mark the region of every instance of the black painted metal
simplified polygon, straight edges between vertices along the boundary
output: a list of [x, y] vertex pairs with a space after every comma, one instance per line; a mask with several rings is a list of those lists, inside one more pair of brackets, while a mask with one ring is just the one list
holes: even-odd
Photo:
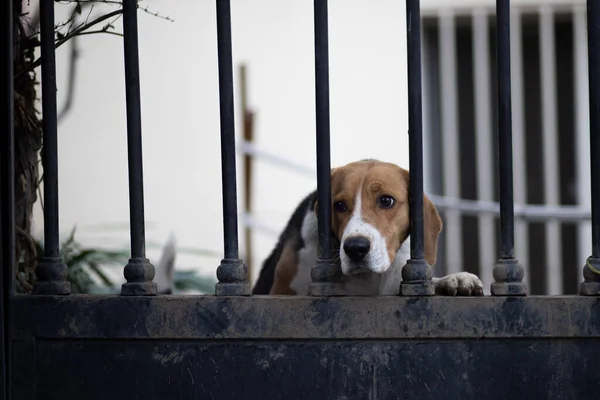
[[42, 161], [44, 172], [44, 256], [36, 268], [36, 280], [33, 290], [33, 294], [50, 294], [63, 295], [70, 294], [70, 283], [66, 280], [67, 272], [67, 267], [59, 256], [59, 223], [58, 166], [57, 127], [56, 72], [54, 38], [54, 0], [40, 0], [40, 17], [42, 90], [43, 136]]
[[495, 281], [491, 286], [491, 294], [496, 295], [527, 295], [527, 285], [523, 282], [524, 268], [514, 257], [514, 215], [513, 182], [512, 141], [511, 108], [511, 82], [510, 59], [510, 0], [496, 0], [497, 38], [498, 88], [498, 107], [500, 183], [500, 214], [501, 236], [500, 257], [495, 266], [493, 272]]
[[408, 100], [409, 108], [408, 112], [409, 126], [409, 159], [410, 163], [409, 178], [409, 205], [411, 232], [410, 236], [411, 244], [411, 257], [403, 268], [402, 273], [403, 280], [400, 289], [400, 295], [422, 296], [426, 295], [431, 296], [435, 294], [435, 286], [431, 283], [432, 273], [431, 268], [424, 259], [423, 185], [423, 159], [422, 136], [422, 94], [421, 71], [421, 29], [420, 4], [419, 0], [406, 0], [408, 83]]
[[236, 174], [235, 141], [234, 101], [233, 82], [230, 1], [217, 0], [217, 17], [219, 84], [221, 137], [221, 150], [223, 197], [224, 245], [224, 256], [228, 259], [235, 259], [239, 258], [238, 242], [237, 199]]
[[[189, 341], [157, 344], [149, 342], [110, 343], [100, 342], [43, 342], [36, 350], [38, 368], [46, 373], [35, 371], [38, 399], [74, 398], [90, 400], [112, 398], [177, 399], [190, 398], [224, 400], [231, 399], [260, 400], [399, 399], [423, 400], [436, 399], [585, 399], [598, 392], [600, 375], [595, 368], [588, 368], [600, 355], [600, 350], [596, 343], [582, 340], [549, 342], [536, 340], [471, 342], [454, 341], [444, 342], [358, 340], [349, 342], [339, 341], [315, 341], [314, 340], [268, 342], [252, 341], [243, 343], [222, 341], [201, 343]], [[69, 360], [62, 369], [50, 368], [51, 364]]]
[[501, 237], [500, 258], [505, 259], [514, 258], [514, 224], [512, 152], [511, 101], [510, 52], [510, 0], [497, 0], [496, 4], [497, 10], [497, 41], [498, 85], [498, 120], [500, 159], [500, 185]]
[[590, 113], [590, 130], [592, 191], [592, 256], [596, 258], [600, 258], [600, 159], [597, 154], [600, 154], [600, 3], [592, 0], [587, 0], [588, 43], [589, 77]]
[[180, 296], [136, 297], [95, 296], [46, 297], [19, 296], [16, 300], [15, 329], [20, 334], [15, 342], [15, 368], [30, 374], [15, 389], [26, 399], [84, 398], [89, 399], [121, 398], [174, 399], [184, 398], [245, 399], [348, 399], [368, 398], [389, 399], [488, 399], [504, 398], [519, 399], [575, 399], [588, 397], [600, 389], [600, 370], [591, 367], [600, 356], [600, 299], [593, 297], [500, 297], [458, 298], [346, 297], [320, 298]]
[[3, 61], [5, 73], [0, 82], [0, 92], [2, 96], [0, 112], [0, 268], [0, 400], [5, 400], [9, 398], [12, 384], [10, 372], [10, 366], [11, 352], [10, 345], [12, 314], [11, 302], [12, 298], [12, 284], [15, 267], [15, 232], [14, 223], [15, 219], [14, 188], [14, 134], [13, 69], [13, 6], [12, 1], [4, 1], [0, 13], [2, 17], [2, 32], [0, 54]]
[[314, 0], [314, 29], [315, 51], [315, 87], [316, 121], [317, 183], [317, 202], [319, 257], [316, 264], [311, 271], [312, 282], [310, 286], [310, 295], [333, 295], [341, 293], [342, 286], [339, 282], [341, 277], [341, 268], [334, 263], [330, 239], [331, 235], [331, 192], [330, 135], [329, 79], [328, 34], [328, 0]]
[[331, 190], [330, 133], [330, 114], [329, 81], [328, 32], [328, 0], [314, 0], [315, 66], [315, 99], [316, 111], [317, 177], [318, 187], [317, 191], [318, 211], [318, 234], [320, 257], [324, 259], [331, 259], [333, 255], [330, 242], [331, 212]]
[[238, 242], [237, 197], [234, 106], [231, 23], [230, 0], [216, 0], [218, 55], [219, 85], [221, 140], [222, 187], [223, 197], [224, 258], [217, 270], [218, 282], [215, 289], [216, 295], [250, 295], [247, 267], [239, 257]]
[[[6, 400], [8, 394], [7, 383], [11, 381], [8, 375], [9, 359], [10, 359], [9, 352], [10, 335], [11, 331], [9, 322], [10, 320], [10, 287], [7, 283], [6, 275], [11, 273], [11, 269], [6, 267], [5, 260], [5, 253], [10, 253], [4, 249], [3, 238], [4, 230], [0, 230], [0, 400]], [[0, 196], [0, 207], [4, 208], [4, 198]], [[2, 214], [0, 214], [0, 227], [3, 228], [2, 223], [3, 221]], [[0, 161], [2, 158], [2, 154], [0, 154]]]
[[591, 176], [592, 251], [583, 269], [584, 282], [582, 282], [580, 293], [584, 295], [600, 295], [600, 160], [599, 156], [600, 152], [600, 28], [600, 3], [595, 0], [587, 0], [588, 51], [589, 77], [590, 136]]
[[182, 340], [298, 340], [303, 339], [326, 340], [345, 340], [364, 339], [397, 340], [415, 339], [428, 340], [539, 339], [592, 339], [600, 342], [600, 298], [579, 296], [469, 297], [434, 296], [419, 298], [392, 296], [348, 296], [326, 297], [296, 296], [162, 296], [69, 296], [43, 297], [20, 295], [15, 298], [14, 330], [29, 337], [47, 340], [139, 340], [143, 339]]
[[138, 42], [137, 11], [137, 0], [123, 0], [123, 9], [124, 52], [127, 116], [128, 159], [129, 179], [131, 257], [123, 272], [127, 282], [122, 285], [121, 295], [157, 295], [157, 284], [152, 282], [155, 272], [154, 267], [145, 256], [145, 231], [143, 185], [142, 137]]

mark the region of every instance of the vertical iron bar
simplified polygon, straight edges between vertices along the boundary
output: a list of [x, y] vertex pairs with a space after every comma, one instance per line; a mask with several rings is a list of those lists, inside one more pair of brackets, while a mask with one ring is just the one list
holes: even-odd
[[142, 135], [141, 122], [141, 111], [137, 15], [137, 0], [123, 0], [124, 63], [125, 67], [128, 154], [129, 188], [131, 257], [124, 269], [124, 275], [127, 281], [122, 286], [121, 295], [157, 295], [157, 285], [153, 281], [155, 274], [155, 269], [146, 257], [145, 250], [145, 231], [143, 185]]
[[588, 52], [589, 84], [590, 130], [591, 184], [592, 244], [592, 253], [583, 269], [584, 282], [582, 282], [580, 293], [584, 295], [600, 295], [600, 160], [599, 156], [600, 152], [600, 3], [596, 0], [587, 0]]
[[514, 221], [513, 198], [512, 165], [512, 144], [510, 68], [510, 7], [509, 0], [497, 0], [496, 4], [497, 10], [497, 32], [498, 94], [498, 113], [500, 164], [500, 186], [501, 196], [500, 200], [501, 226], [501, 238], [500, 259], [514, 259]]
[[233, 71], [230, 0], [216, 0], [218, 55], [219, 85], [222, 177], [223, 208], [224, 248], [224, 258], [217, 269], [218, 282], [215, 289], [217, 295], [250, 295], [250, 289], [248, 281], [248, 268], [239, 257], [238, 242], [237, 199], [234, 110]]
[[497, 40], [498, 88], [498, 116], [499, 138], [500, 202], [501, 240], [500, 258], [494, 267], [493, 274], [495, 281], [491, 286], [491, 295], [527, 295], [527, 286], [523, 281], [524, 269], [514, 257], [514, 215], [513, 192], [512, 145], [511, 104], [510, 48], [510, 0], [496, 0]]
[[2, 20], [2, 37], [0, 53], [5, 61], [5, 74], [2, 78], [0, 85], [0, 91], [2, 95], [0, 139], [0, 400], [7, 400], [11, 393], [10, 361], [11, 357], [10, 347], [12, 315], [11, 311], [12, 283], [15, 270], [15, 230], [14, 177], [14, 142], [13, 55], [13, 1], [4, 1], [0, 14], [4, 16]]
[[36, 268], [37, 281], [34, 285], [33, 294], [62, 295], [70, 294], [70, 283], [66, 280], [67, 267], [59, 256], [59, 212], [58, 189], [58, 161], [57, 128], [56, 72], [54, 34], [54, 0], [40, 0], [40, 16], [42, 92], [42, 111], [43, 119], [42, 123], [43, 133], [42, 162], [44, 173], [43, 183], [44, 189], [44, 256]]
[[314, 5], [315, 64], [315, 91], [316, 113], [317, 177], [318, 187], [317, 193], [318, 209], [318, 239], [321, 259], [332, 259], [330, 238], [331, 216], [331, 191], [330, 138], [330, 117], [328, 45], [328, 0], [315, 0]]
[[316, 264], [311, 271], [312, 282], [310, 286], [310, 294], [320, 296], [341, 294], [342, 287], [340, 282], [341, 270], [333, 261], [330, 239], [331, 219], [331, 189], [330, 140], [329, 76], [328, 49], [328, 0], [314, 0], [314, 29], [315, 51], [315, 90], [316, 112], [316, 140], [317, 162], [317, 207], [318, 229], [319, 257]]
[[500, 259], [510, 259], [514, 257], [514, 219], [512, 173], [512, 145], [510, 67], [510, 51], [509, 0], [497, 0], [497, 49], [498, 77], [498, 116], [500, 160], [500, 186], [501, 196], [500, 200], [501, 222], [501, 238]]
[[422, 93], [421, 70], [421, 28], [420, 5], [419, 0], [406, 0], [407, 58], [408, 77], [409, 157], [410, 166], [409, 175], [409, 202], [411, 233], [410, 237], [411, 249], [411, 257], [403, 268], [402, 273], [402, 282], [400, 288], [400, 294], [406, 296], [429, 296], [435, 294], [435, 287], [431, 281], [432, 275], [431, 268], [424, 259], [423, 184], [423, 157], [422, 134]]

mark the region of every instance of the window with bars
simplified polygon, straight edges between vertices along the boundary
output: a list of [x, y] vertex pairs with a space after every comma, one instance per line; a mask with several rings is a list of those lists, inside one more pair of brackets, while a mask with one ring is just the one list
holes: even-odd
[[[587, 52], [585, 8], [554, 9], [543, 6], [535, 10], [513, 10], [511, 17], [511, 52], [513, 152], [514, 166], [514, 197], [516, 204], [589, 206], [589, 150], [579, 144], [589, 137], [587, 91]], [[472, 200], [499, 201], [497, 115], [496, 27], [494, 9], [457, 13], [447, 11], [423, 19], [423, 67], [426, 191], [443, 196]], [[589, 221], [580, 219], [554, 220], [550, 212], [545, 222], [521, 220], [515, 222], [515, 250], [517, 259], [524, 265], [531, 294], [576, 294], [587, 252], [584, 244], [589, 242]], [[453, 209], [443, 211], [444, 229], [440, 238], [437, 271], [449, 273], [465, 270], [481, 275], [486, 289], [493, 280], [491, 272], [499, 251], [499, 220], [490, 215], [463, 215]]]

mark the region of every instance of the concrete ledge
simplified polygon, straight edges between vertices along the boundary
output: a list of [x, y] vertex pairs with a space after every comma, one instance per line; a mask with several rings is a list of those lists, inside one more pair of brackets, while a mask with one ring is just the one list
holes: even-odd
[[225, 339], [422, 339], [537, 338], [583, 338], [600, 337], [600, 297], [567, 296], [555, 297], [483, 297], [476, 298], [454, 297], [409, 298], [401, 297], [341, 297], [333, 298], [253, 296], [249, 297], [183, 296], [130, 297], [74, 295], [68, 296], [43, 296], [19, 295], [14, 298], [14, 338], [32, 337], [39, 339]]

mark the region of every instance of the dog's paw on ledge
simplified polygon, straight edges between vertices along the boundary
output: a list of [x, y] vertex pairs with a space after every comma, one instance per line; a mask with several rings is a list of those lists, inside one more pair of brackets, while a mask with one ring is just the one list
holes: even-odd
[[436, 287], [436, 295], [455, 296], [483, 296], [483, 284], [479, 277], [473, 274], [466, 272], [460, 272], [445, 276], [441, 278], [433, 278], [433, 281]]

